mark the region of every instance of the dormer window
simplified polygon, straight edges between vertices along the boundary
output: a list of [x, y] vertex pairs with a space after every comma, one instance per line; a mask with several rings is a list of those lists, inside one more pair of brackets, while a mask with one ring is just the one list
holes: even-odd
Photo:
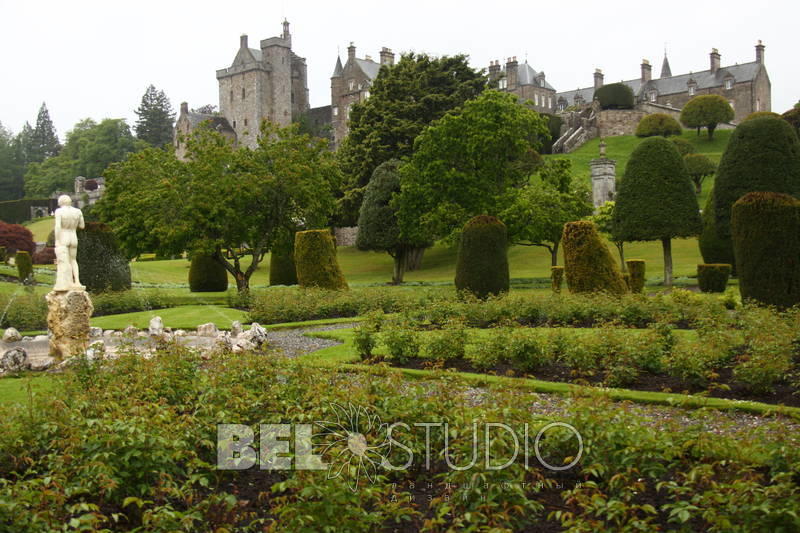
[[653, 103], [655, 103], [657, 100], [657, 92], [655, 91], [650, 91], [649, 94], [649, 101]]
[[338, 116], [339, 112], [339, 110], [338, 106], [333, 106], [332, 110], [332, 114], [334, 117]]
[[694, 85], [690, 85], [688, 88], [688, 92], [689, 96], [695, 96], [696, 91], [696, 87]]
[[727, 90], [731, 90], [733, 87], [734, 82], [732, 78], [729, 78], [724, 81], [724, 88]]
[[353, 91], [355, 86], [355, 81], [351, 79], [350, 81], [349, 79], [348, 86], [350, 91]]
[[506, 78], [502, 78], [498, 80], [498, 88], [501, 89], [507, 89], [507, 80]]

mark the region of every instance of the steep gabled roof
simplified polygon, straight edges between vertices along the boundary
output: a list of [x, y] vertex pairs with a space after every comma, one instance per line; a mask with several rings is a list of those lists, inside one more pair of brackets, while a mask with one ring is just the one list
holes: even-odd
[[661, 71], [660, 78], [665, 78], [672, 77], [671, 69], [669, 63], [666, 53], [665, 53], [662, 65]]
[[370, 60], [355, 58], [355, 63], [370, 80], [374, 80], [377, 76], [379, 72], [380, 68], [380, 64]]
[[343, 74], [343, 68], [340, 57], [337, 57], [337, 59], [334, 71], [331, 77], [341, 77]]
[[[526, 61], [526, 62], [519, 66], [518, 71], [518, 79], [517, 81], [519, 85], [532, 85], [539, 86], [535, 79], [541, 74], [534, 70]], [[545, 79], [544, 87], [551, 90], [555, 90]]]
[[233, 129], [226, 118], [223, 116], [215, 114], [210, 114], [198, 113], [190, 110], [186, 115], [192, 130], [207, 121], [210, 122], [212, 129], [219, 131], [227, 131], [233, 133], [235, 133]]

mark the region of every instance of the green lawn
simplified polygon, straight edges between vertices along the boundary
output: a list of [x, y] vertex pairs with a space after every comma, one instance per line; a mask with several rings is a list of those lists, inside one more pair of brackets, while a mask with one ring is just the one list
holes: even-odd
[[228, 329], [234, 320], [246, 321], [247, 312], [215, 305], [186, 305], [180, 307], [96, 317], [91, 320], [91, 326], [119, 330], [131, 325], [141, 329], [148, 328], [150, 319], [156, 316], [160, 316], [165, 326], [175, 329], [195, 329], [198, 325], [210, 322], [214, 322], [218, 327]]
[[45, 242], [49, 234], [54, 228], [54, 217], [45, 217], [32, 220], [23, 224], [33, 233], [35, 243], [36, 242]]
[[29, 385], [31, 394], [36, 395], [46, 394], [50, 392], [54, 389], [56, 377], [46, 374], [31, 374], [18, 378], [9, 377], [0, 379], [0, 404], [7, 403], [27, 403], [29, 396]]

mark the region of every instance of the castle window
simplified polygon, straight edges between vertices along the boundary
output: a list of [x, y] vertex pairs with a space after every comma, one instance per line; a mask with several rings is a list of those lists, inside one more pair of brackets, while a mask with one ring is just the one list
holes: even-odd
[[363, 95], [364, 99], [368, 99], [370, 96], [370, 91], [364, 91]]
[[332, 110], [332, 114], [334, 117], [338, 116], [339, 112], [338, 106], [333, 106]]
[[655, 91], [651, 91], [649, 94], [649, 98], [650, 102], [656, 102], [657, 98], [657, 92]]
[[241, 90], [242, 98], [244, 101], [245, 97], [245, 90], [244, 86]]
[[235, 130], [236, 126], [236, 122], [234, 119], [233, 123], [233, 127]]
[[230, 92], [230, 102], [233, 103], [234, 97], [234, 93], [232, 89]]
[[761, 111], [761, 104], [760, 99], [757, 99], [756, 102], [756, 111]]
[[506, 89], [507, 87], [507, 79], [505, 78], [501, 78], [498, 82], [498, 88], [501, 89]]
[[696, 87], [694, 85], [690, 85], [692, 86], [689, 86], [688, 91], [689, 96], [694, 96], [696, 91]]
[[534, 94], [534, 103], [537, 107], [539, 105], [539, 101], [538, 94]]
[[733, 80], [731, 79], [726, 79], [724, 82], [724, 86], [726, 90], [729, 90], [733, 88]]
[[548, 97], [547, 100], [547, 106], [548, 108], [552, 108], [552, 101], [551, 97]]
[[293, 92], [291, 94], [291, 103], [294, 103], [295, 101], [295, 96]]
[[351, 79], [348, 83], [349, 89], [351, 91], [353, 91], [355, 86], [355, 81]]
[[244, 120], [244, 126], [246, 127], [248, 124], [248, 120], [246, 117]]

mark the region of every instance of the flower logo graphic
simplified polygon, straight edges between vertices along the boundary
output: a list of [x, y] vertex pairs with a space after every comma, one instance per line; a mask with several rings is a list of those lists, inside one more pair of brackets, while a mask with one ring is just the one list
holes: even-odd
[[390, 444], [387, 432], [387, 424], [381, 422], [380, 417], [363, 406], [330, 404], [336, 416], [336, 422], [318, 421], [314, 423], [320, 431], [314, 434], [315, 442], [314, 446], [320, 448], [319, 454], [324, 455], [330, 452], [333, 456], [329, 463], [327, 478], [332, 479], [340, 476], [348, 477], [348, 485], [353, 492], [357, 491], [360, 478], [365, 475], [370, 482], [375, 482], [378, 466], [384, 465], [385, 459], [384, 453], [388, 452]]

